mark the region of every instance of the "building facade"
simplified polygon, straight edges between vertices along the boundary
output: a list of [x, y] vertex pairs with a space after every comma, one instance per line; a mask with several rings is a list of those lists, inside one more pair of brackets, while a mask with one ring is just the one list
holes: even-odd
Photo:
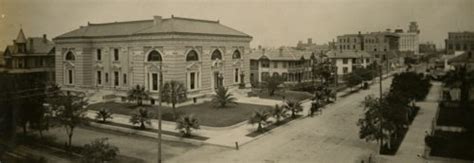
[[297, 50], [289, 48], [281, 48], [279, 49], [261, 49], [253, 51], [250, 56], [250, 69], [251, 71], [250, 78], [253, 83], [257, 83], [265, 81], [266, 78], [275, 75], [282, 76], [286, 83], [294, 83], [308, 81], [312, 79], [311, 73], [312, 63], [317, 61], [316, 57], [313, 52]]
[[360, 33], [356, 34], [348, 34], [337, 36], [337, 40], [336, 47], [341, 51], [365, 51], [369, 52], [386, 51], [399, 51], [399, 36], [389, 31], [386, 32], [374, 32], [363, 34]]
[[327, 44], [319, 44], [313, 43], [312, 38], [308, 38], [307, 43], [303, 43], [302, 41], [298, 41], [297, 46], [296, 44], [296, 49], [301, 50], [310, 51], [319, 54], [323, 54], [330, 50], [331, 42], [330, 42]]
[[372, 55], [367, 52], [363, 51], [341, 51], [335, 50], [337, 51], [331, 51], [327, 53], [327, 56], [336, 67], [336, 69], [337, 75], [341, 77], [346, 74], [351, 73], [354, 69], [359, 68], [366, 68], [375, 61]]
[[419, 53], [419, 37], [420, 29], [419, 31], [417, 22], [410, 22], [409, 28], [407, 32], [405, 32], [401, 29], [399, 29], [395, 30], [395, 33], [397, 33], [399, 37], [399, 51], [404, 52], [410, 52], [416, 55], [420, 54]]
[[454, 54], [455, 51], [470, 51], [474, 50], [474, 32], [466, 31], [464, 32], [450, 32], [448, 33], [448, 37], [445, 41], [446, 47], [445, 45], [448, 54]]
[[44, 73], [47, 80], [54, 80], [54, 53], [55, 49], [52, 41], [48, 40], [46, 35], [43, 35], [43, 37], [26, 37], [22, 29], [20, 29], [17, 38], [13, 40], [13, 44], [7, 46], [3, 54], [4, 64], [5, 62], [4, 69], [7, 73]]
[[54, 38], [56, 45], [56, 73], [57, 83], [65, 89], [80, 91], [105, 92], [110, 91], [119, 96], [125, 96], [127, 91], [136, 85], [144, 86], [151, 96], [157, 98], [161, 83], [174, 80], [185, 84], [190, 98], [203, 96], [213, 93], [218, 86], [231, 87], [237, 86], [242, 83], [250, 87], [249, 78], [249, 44], [253, 37], [224, 25], [217, 21], [201, 20], [177, 17], [165, 18], [156, 16], [150, 20], [94, 24], [89, 24]]
[[430, 42], [425, 42], [427, 43], [420, 43], [419, 46], [419, 53], [423, 54], [436, 52], [437, 51], [436, 46], [435, 44]]

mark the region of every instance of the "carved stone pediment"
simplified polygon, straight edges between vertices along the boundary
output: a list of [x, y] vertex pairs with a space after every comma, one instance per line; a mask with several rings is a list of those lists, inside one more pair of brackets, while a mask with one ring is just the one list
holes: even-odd
[[70, 61], [64, 61], [64, 66], [68, 68], [74, 68], [75, 66], [75, 64]]
[[233, 63], [233, 66], [240, 66], [242, 62], [240, 59], [239, 60], [235, 60]]
[[120, 64], [113, 63], [115, 64], [112, 65], [112, 69], [115, 70], [121, 70], [121, 68], [122, 68]]
[[103, 69], [104, 67], [102, 63], [98, 62], [95, 64], [94, 63], [94, 68], [97, 69]]
[[212, 60], [212, 64], [211, 67], [214, 68], [220, 68], [224, 66], [224, 64], [222, 60], [217, 59], [213, 61]]
[[160, 70], [160, 65], [157, 63], [146, 63], [146, 68], [147, 66], [148, 71], [159, 72]]
[[200, 69], [201, 65], [199, 62], [192, 62], [194, 63], [189, 63], [186, 67], [187, 70], [195, 70]]

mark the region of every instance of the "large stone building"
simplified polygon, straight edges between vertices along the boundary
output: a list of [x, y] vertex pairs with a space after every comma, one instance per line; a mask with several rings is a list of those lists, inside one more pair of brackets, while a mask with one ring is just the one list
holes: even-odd
[[301, 50], [309, 51], [313, 52], [317, 54], [323, 54], [330, 50], [331, 50], [331, 42], [330, 42], [327, 44], [319, 44], [313, 43], [312, 38], [308, 38], [307, 43], [303, 43], [302, 41], [298, 41], [297, 46], [296, 44], [296, 49]]
[[318, 57], [313, 53], [309, 51], [305, 51], [297, 50], [289, 48], [280, 48], [278, 49], [261, 49], [255, 50], [251, 53], [250, 58], [250, 72], [251, 70], [250, 78], [253, 83], [258, 83], [266, 80], [265, 78], [275, 75], [282, 76], [286, 83], [294, 83], [307, 81], [312, 79], [311, 74], [312, 62], [316, 62]]
[[409, 29], [405, 32], [401, 29], [399, 29], [395, 30], [395, 33], [398, 34], [399, 38], [399, 51], [404, 52], [409, 52], [413, 54], [418, 55], [419, 53], [419, 35], [420, 31], [416, 22], [410, 22]]
[[213, 93], [218, 86], [231, 87], [237, 86], [241, 83], [249, 86], [249, 44], [252, 39], [249, 35], [226, 26], [217, 21], [202, 20], [178, 17], [164, 18], [155, 15], [154, 19], [134, 21], [94, 24], [89, 23], [77, 29], [58, 36], [54, 40], [56, 44], [56, 70], [57, 83], [67, 90], [84, 91], [97, 94], [101, 92], [113, 92], [114, 95], [125, 96], [127, 90], [136, 85], [144, 86], [151, 93], [152, 97], [157, 98], [161, 82], [175, 80], [185, 84], [190, 98], [198, 97]]
[[43, 35], [43, 37], [26, 37], [22, 29], [21, 28], [15, 40], [13, 40], [13, 45], [8, 45], [5, 50], [2, 56], [4, 64], [4, 70], [8, 73], [40, 73], [45, 74], [48, 80], [54, 80], [54, 43], [47, 39], [46, 35]]
[[348, 34], [337, 36], [337, 40], [336, 47], [341, 51], [365, 51], [369, 52], [386, 51], [398, 51], [399, 47], [399, 36], [389, 31], [385, 32], [374, 32], [363, 34], [362, 35], [360, 31], [358, 34]]
[[448, 37], [445, 41], [446, 47], [445, 45], [448, 54], [454, 54], [455, 51], [470, 51], [474, 50], [474, 32], [464, 31], [466, 32], [450, 32], [448, 33]]
[[432, 53], [437, 51], [436, 46], [435, 44], [430, 42], [425, 42], [427, 43], [420, 43], [419, 46], [419, 53], [423, 54]]

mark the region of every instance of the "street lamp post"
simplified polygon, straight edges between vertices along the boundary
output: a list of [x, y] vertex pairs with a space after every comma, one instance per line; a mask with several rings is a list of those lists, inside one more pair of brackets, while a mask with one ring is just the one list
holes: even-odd
[[162, 63], [160, 63], [160, 67], [159, 71], [160, 73], [159, 90], [159, 99], [158, 116], [158, 163], [161, 163], [162, 161], [162, 153], [161, 149], [162, 143], [162, 117], [161, 113], [162, 107], [162, 91], [163, 85], [162, 87], [163, 79], [163, 67]]

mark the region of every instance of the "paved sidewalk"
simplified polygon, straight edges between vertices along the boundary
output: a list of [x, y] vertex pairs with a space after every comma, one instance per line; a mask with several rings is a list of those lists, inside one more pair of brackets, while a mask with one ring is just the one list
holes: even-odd
[[420, 107], [418, 114], [410, 126], [408, 131], [402, 143], [395, 156], [391, 157], [390, 156], [382, 157], [392, 162], [403, 162], [412, 163], [421, 162], [419, 163], [428, 162], [434, 163], [437, 162], [448, 162], [452, 163], [463, 162], [467, 162], [467, 161], [452, 159], [440, 159], [432, 158], [426, 159], [422, 158], [425, 148], [425, 144], [424, 139], [427, 132], [430, 132], [431, 128], [432, 121], [435, 116], [438, 109], [438, 101], [440, 100], [441, 90], [441, 83], [437, 82], [432, 82], [433, 86], [432, 86], [428, 95], [425, 101], [419, 102], [418, 101], [416, 105]]

